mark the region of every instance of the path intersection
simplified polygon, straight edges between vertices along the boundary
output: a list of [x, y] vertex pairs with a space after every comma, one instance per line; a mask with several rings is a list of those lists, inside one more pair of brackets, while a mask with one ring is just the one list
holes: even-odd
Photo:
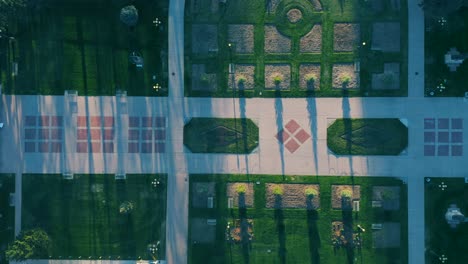
[[[169, 20], [169, 70], [169, 97], [91, 97], [67, 95], [63, 96], [1, 96], [0, 120], [6, 124], [2, 129], [0, 169], [2, 173], [17, 173], [16, 193], [21, 193], [21, 173], [168, 173], [166, 258], [168, 263], [187, 263], [188, 209], [188, 173], [229, 173], [311, 175], [391, 176], [403, 179], [408, 185], [409, 263], [424, 264], [424, 176], [463, 177], [468, 170], [464, 165], [468, 156], [467, 103], [461, 98], [424, 98], [424, 26], [423, 15], [415, 0], [409, 2], [409, 82], [409, 97], [393, 98], [344, 98], [252, 99], [192, 98], [184, 97], [184, 43], [184, 0], [171, 0]], [[360, 118], [401, 118], [408, 126], [409, 142], [406, 154], [398, 156], [336, 156], [329, 152], [326, 139], [327, 127], [334, 119], [343, 117]], [[250, 155], [192, 154], [183, 146], [183, 126], [192, 117], [251, 118], [259, 126], [259, 147]], [[21, 230], [21, 194], [16, 199], [16, 233]], [[436, 133], [455, 136], [456, 142], [434, 141]]]

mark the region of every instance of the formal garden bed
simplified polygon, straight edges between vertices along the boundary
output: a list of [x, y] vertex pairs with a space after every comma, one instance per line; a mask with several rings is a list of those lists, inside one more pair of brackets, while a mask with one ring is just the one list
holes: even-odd
[[[21, 14], [19, 19], [9, 27], [9, 32], [15, 40], [9, 42], [8, 52], [2, 55], [2, 71], [3, 92], [8, 94], [63, 95], [66, 90], [77, 90], [79, 95], [97, 96], [102, 95], [116, 96], [117, 90], [126, 90], [128, 95], [139, 96], [166, 96], [168, 91], [168, 20], [169, 1], [165, 0], [148, 2], [144, 0], [132, 1], [130, 5], [135, 7], [121, 16], [122, 9], [127, 5], [121, 1], [99, 0], [95, 1], [85, 0], [72, 0], [38, 4], [40, 8], [35, 8]], [[137, 58], [142, 58], [141, 67], [137, 67]], [[137, 12], [135, 24], [133, 9]], [[17, 63], [17, 75], [13, 64]], [[155, 24], [155, 18], [162, 23]]]
[[[443, 256], [447, 258], [446, 263], [454, 262], [457, 263], [464, 263], [468, 262], [468, 255], [463, 253], [468, 249], [468, 223], [464, 221], [468, 215], [468, 182], [466, 178], [433, 177], [425, 179], [424, 193], [425, 205], [425, 235], [426, 261], [433, 263], [437, 263]], [[450, 210], [457, 211], [465, 216], [453, 219], [448, 214]], [[455, 221], [448, 222], [447, 217]]]
[[[406, 186], [400, 179], [381, 177], [366, 177], [306, 176], [262, 175], [204, 175], [192, 174], [190, 178], [190, 189], [199, 188], [200, 184], [214, 186], [216, 195], [213, 208], [200, 208], [194, 203], [193, 196], [189, 203], [189, 214], [188, 263], [224, 263], [232, 261], [234, 263], [314, 263], [373, 263], [381, 261], [407, 263], [407, 206]], [[345, 191], [350, 191], [349, 197], [359, 202], [358, 207], [354, 206], [349, 210], [334, 208], [335, 199], [341, 199]], [[374, 200], [380, 199], [384, 200], [389, 197], [399, 200], [401, 207], [397, 210], [374, 207]], [[241, 194], [247, 206], [237, 206], [240, 200], [233, 200]], [[385, 192], [390, 190], [392, 194]]]
[[10, 195], [15, 193], [15, 174], [0, 174], [0, 253], [0, 263], [6, 263], [4, 252], [5, 253], [6, 246], [13, 241], [15, 234], [15, 207], [10, 205], [11, 199]]
[[[27, 229], [40, 227], [50, 236], [51, 244], [49, 259], [118, 259], [127, 260], [165, 258], [166, 212], [166, 175], [159, 175], [127, 174], [126, 179], [116, 180], [114, 175], [73, 175], [73, 179], [66, 179], [60, 174], [24, 174], [23, 179], [22, 220], [22, 228]], [[160, 242], [157, 256], [152, 255], [148, 250], [149, 245], [154, 245]]]
[[335, 119], [327, 130], [327, 144], [329, 149], [336, 155], [400, 155], [406, 148], [408, 144], [408, 128], [399, 119]]
[[192, 118], [184, 127], [184, 144], [192, 153], [250, 153], [258, 146], [259, 134], [259, 130], [257, 126], [252, 120], [244, 118]]
[[[186, 30], [186, 65], [195, 65], [204, 64], [206, 69], [212, 67], [207, 73], [217, 75], [209, 89], [200, 89], [197, 80], [199, 75], [186, 66], [186, 96], [238, 97], [305, 97], [309, 96], [324, 97], [359, 96], [407, 96], [407, 0], [399, 0], [397, 4], [386, 5], [383, 0], [369, 1], [359, 1], [307, 0], [291, 1], [267, 0], [255, 1], [239, 0], [234, 3], [222, 4], [216, 9], [211, 8], [214, 0], [191, 0], [186, 2], [187, 11], [185, 16]], [[271, 72], [271, 65], [289, 65], [283, 72]], [[304, 65], [316, 65], [311, 74], [305, 73]], [[232, 67], [232, 65], [250, 65], [248, 73], [241, 67]], [[310, 85], [305, 79], [314, 79], [314, 85]], [[239, 85], [239, 79], [249, 85]], [[202, 47], [206, 52], [201, 53], [197, 47]]]

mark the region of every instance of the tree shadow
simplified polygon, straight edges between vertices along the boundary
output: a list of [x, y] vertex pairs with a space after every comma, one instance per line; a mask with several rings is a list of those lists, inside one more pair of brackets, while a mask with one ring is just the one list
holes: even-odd
[[[308, 210], [307, 213], [307, 217], [308, 235], [309, 241], [310, 263], [313, 264], [319, 264], [320, 262], [320, 258], [319, 249], [321, 246], [321, 244], [319, 232], [317, 224], [318, 216], [318, 212], [314, 209]], [[312, 199], [307, 198], [307, 208], [312, 208], [313, 207], [312, 203]]]
[[249, 258], [250, 256], [251, 243], [250, 236], [248, 230], [249, 229], [249, 225], [247, 217], [246, 203], [245, 200], [245, 193], [239, 193], [238, 202], [239, 213], [240, 223], [240, 235], [242, 251], [242, 255], [245, 263], [249, 264], [250, 260]]
[[347, 255], [347, 263], [352, 264], [354, 263], [354, 254], [353, 223], [352, 209], [351, 202], [351, 198], [345, 197], [343, 198], [342, 199], [342, 210], [343, 230], [343, 234], [344, 238], [347, 242], [345, 248]]
[[282, 264], [286, 263], [286, 256], [287, 252], [286, 247], [286, 236], [284, 220], [284, 216], [282, 208], [282, 196], [280, 195], [275, 195], [275, 209], [274, 216], [275, 218], [278, 235], [278, 239], [279, 243], [278, 252], [279, 259]]
[[313, 90], [309, 90], [306, 92], [307, 96], [312, 98], [307, 98], [307, 108], [310, 128], [312, 140], [312, 150], [315, 168], [315, 174], [318, 175], [318, 166], [319, 166], [318, 162], [317, 141], [317, 109], [315, 95], [315, 91]]
[[[244, 90], [244, 83], [239, 83], [239, 104], [241, 123], [241, 127], [243, 144], [243, 148], [244, 150], [248, 150], [248, 135], [251, 131], [248, 131], [247, 123], [246, 110], [246, 102]], [[246, 168], [246, 172], [248, 180], [249, 182], [249, 168], [248, 155], [244, 155], [244, 159]]]
[[[352, 123], [350, 113], [349, 92], [347, 89], [343, 89], [342, 94], [343, 92], [342, 106], [344, 125], [344, 133], [346, 140], [346, 145], [347, 155], [351, 155], [352, 143], [351, 138], [353, 137], [351, 136], [352, 130]], [[350, 170], [350, 176], [354, 176], [353, 162], [351, 156], [349, 156], [348, 159], [349, 166]], [[353, 179], [353, 183], [354, 185], [354, 181]]]
[[[277, 88], [275, 91], [275, 107], [276, 121], [277, 131], [282, 131], [283, 127], [283, 108], [281, 95], [281, 91]], [[280, 156], [281, 164], [281, 174], [284, 180], [285, 169], [284, 152], [284, 139], [281, 134], [278, 138]]]

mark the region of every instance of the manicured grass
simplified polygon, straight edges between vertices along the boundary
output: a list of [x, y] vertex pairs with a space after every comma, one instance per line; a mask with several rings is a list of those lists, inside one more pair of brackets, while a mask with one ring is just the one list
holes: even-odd
[[[0, 249], [7, 248], [8, 243], [12, 242], [14, 238], [15, 216], [15, 207], [11, 207], [9, 202], [10, 200], [10, 194], [15, 192], [15, 174], [0, 174], [0, 231]], [[0, 263], [4, 263], [5, 259], [4, 250], [0, 250]]]
[[184, 144], [188, 149], [194, 153], [250, 153], [258, 146], [259, 134], [259, 129], [252, 120], [245, 118], [192, 118], [184, 127]]
[[[7, 58], [2, 58], [2, 64], [7, 62], [2, 69], [4, 92], [10, 94], [28, 94], [63, 95], [65, 90], [77, 90], [80, 95], [115, 95], [117, 90], [126, 90], [128, 95], [141, 96], [167, 96], [167, 55], [160, 56], [167, 53], [167, 30], [168, 0], [148, 1], [141, 0], [133, 1], [139, 12], [139, 23], [132, 29], [124, 25], [119, 18], [120, 9], [125, 3], [121, 1], [101, 0], [96, 1], [84, 0], [54, 1], [39, 11], [32, 12], [25, 19], [26, 23], [21, 22], [11, 30], [16, 40], [11, 42]], [[131, 51], [138, 51], [144, 59], [144, 69], [138, 69], [128, 61]], [[11, 76], [11, 64], [14, 61], [18, 62], [18, 77]], [[157, 29], [152, 21], [157, 17], [164, 23]], [[152, 88], [157, 82], [164, 88], [157, 92]], [[152, 79], [156, 74], [156, 80]]]
[[[355, 263], [380, 263], [407, 263], [407, 194], [406, 185], [396, 178], [313, 176], [232, 175], [190, 175], [189, 240], [189, 263], [328, 263], [334, 264], [351, 263], [347, 261], [350, 255], [357, 259]], [[359, 212], [346, 213], [352, 220], [353, 229], [359, 224], [367, 230], [362, 236], [363, 240], [361, 253], [356, 249], [348, 254], [345, 249], [339, 249], [334, 253], [331, 238], [332, 221], [341, 221], [345, 215], [344, 211], [331, 209], [331, 184], [359, 184], [361, 189], [360, 208]], [[308, 211], [304, 209], [266, 209], [266, 183], [307, 183], [320, 185], [320, 209]], [[386, 221], [400, 222], [401, 226], [400, 248], [376, 249], [372, 248], [372, 223], [381, 223]], [[226, 184], [230, 182], [248, 182], [254, 183], [254, 207], [245, 209], [233, 208], [227, 208], [228, 200], [226, 196]], [[371, 207], [372, 187], [376, 185], [400, 186], [400, 210], [391, 212]], [[254, 236], [250, 247], [243, 247], [242, 243], [237, 244], [227, 241], [226, 230], [228, 222], [232, 222], [242, 216], [253, 220], [253, 230]], [[196, 182], [212, 182], [216, 183], [213, 209], [193, 207], [192, 189]], [[193, 218], [210, 219], [217, 219], [215, 241], [204, 243], [199, 242], [195, 243], [192, 239], [192, 222]]]
[[[401, 10], [397, 12], [392, 10], [389, 5], [385, 5], [385, 9], [380, 13], [371, 12], [371, 1], [355, 1], [321, 0], [323, 11], [319, 12], [302, 8], [311, 6], [310, 1], [306, 0], [294, 1], [281, 1], [279, 7], [297, 7], [302, 10], [307, 23], [294, 25], [289, 24], [284, 17], [279, 17], [279, 13], [283, 14], [284, 10], [268, 13], [266, 7], [267, 0], [258, 1], [242, 0], [231, 2], [221, 7], [218, 13], [211, 13], [210, 0], [195, 0], [200, 7], [200, 12], [196, 14], [191, 13], [191, 5], [194, 0], [186, 1], [185, 32], [186, 52], [188, 56], [185, 61], [186, 69], [185, 74], [186, 80], [185, 93], [189, 96], [238, 97], [303, 97], [382, 96], [407, 96], [407, 0], [401, 0]], [[372, 37], [372, 22], [399, 21], [401, 25], [401, 52], [387, 53], [369, 50]], [[218, 53], [207, 55], [193, 54], [191, 48], [191, 26], [198, 23], [216, 24], [218, 28]], [[369, 43], [364, 46], [360, 45], [352, 52], [334, 52], [333, 45], [333, 24], [343, 22], [360, 23], [361, 29], [361, 42]], [[229, 51], [228, 44], [228, 24], [254, 24], [254, 54], [238, 54]], [[360, 60], [360, 89], [345, 91], [332, 88], [332, 68], [334, 63], [352, 63]], [[255, 88], [251, 90], [238, 91], [228, 87], [229, 72], [228, 67], [229, 63], [241, 64], [246, 63], [255, 65]], [[275, 91], [265, 89], [265, 65], [276, 63], [290, 64], [291, 70], [291, 85], [289, 90]], [[291, 38], [291, 53], [267, 54], [264, 50], [264, 27], [267, 23], [277, 25], [280, 30]], [[383, 71], [384, 62], [395, 62], [400, 63], [400, 90], [374, 90], [371, 86], [371, 78], [373, 73], [379, 73]], [[217, 91], [198, 91], [192, 90], [191, 85], [192, 78], [191, 69], [192, 64], [216, 65], [217, 81]], [[321, 65], [320, 90], [308, 91], [299, 88], [299, 67], [301, 63], [317, 63]], [[301, 53], [299, 43], [301, 37], [307, 33], [311, 21], [322, 26], [322, 53]]]
[[[430, 96], [431, 91], [436, 96], [462, 97], [468, 90], [466, 83], [468, 83], [468, 63], [465, 62], [459, 66], [455, 72], [451, 72], [445, 63], [444, 56], [451, 48], [456, 48], [460, 53], [465, 54], [468, 52], [468, 33], [465, 26], [468, 22], [468, 8], [461, 8], [460, 10], [446, 17], [446, 24], [442, 26], [438, 21], [439, 18], [434, 18], [426, 17], [425, 23], [426, 27], [425, 36], [425, 92], [426, 96]], [[437, 87], [441, 84], [445, 85], [445, 89], [441, 91]]]
[[[147, 250], [148, 245], [160, 241], [159, 257], [164, 259], [165, 253], [166, 188], [166, 175], [127, 175], [127, 180], [115, 180], [113, 175], [75, 175], [73, 180], [62, 179], [62, 175], [23, 174], [23, 197], [22, 220], [23, 229], [41, 227], [48, 233], [52, 241], [51, 259], [67, 258], [78, 259], [78, 257], [96, 259], [101, 258], [106, 259], [152, 259]], [[119, 213], [119, 208], [123, 201], [131, 201], [135, 207], [129, 215]], [[155, 178], [162, 183], [157, 187], [153, 187], [152, 182]]]
[[[430, 178], [430, 182], [425, 181], [425, 216], [426, 250], [426, 263], [440, 263], [439, 257], [444, 254], [448, 259], [447, 263], [468, 263], [468, 256], [466, 252], [468, 249], [468, 223], [461, 223], [456, 229], [452, 229], [445, 220], [445, 214], [452, 203], [456, 204], [465, 218], [468, 214], [468, 184], [466, 184], [464, 178]], [[438, 186], [443, 182], [447, 187], [444, 191]]]
[[341, 155], [398, 155], [408, 146], [408, 130], [406, 126], [397, 119], [351, 119], [338, 119], [331, 125], [327, 128], [327, 143], [328, 147], [334, 154]]

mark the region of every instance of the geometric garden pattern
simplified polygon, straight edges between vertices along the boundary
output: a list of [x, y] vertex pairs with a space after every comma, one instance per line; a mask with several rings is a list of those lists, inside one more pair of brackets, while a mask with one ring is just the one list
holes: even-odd
[[280, 143], [284, 144], [285, 148], [291, 153], [293, 153], [305, 142], [310, 138], [310, 135], [303, 129], [300, 126], [295, 120], [290, 120], [283, 129], [278, 132], [275, 136]]
[[424, 156], [463, 156], [463, 119], [459, 118], [424, 118]]

